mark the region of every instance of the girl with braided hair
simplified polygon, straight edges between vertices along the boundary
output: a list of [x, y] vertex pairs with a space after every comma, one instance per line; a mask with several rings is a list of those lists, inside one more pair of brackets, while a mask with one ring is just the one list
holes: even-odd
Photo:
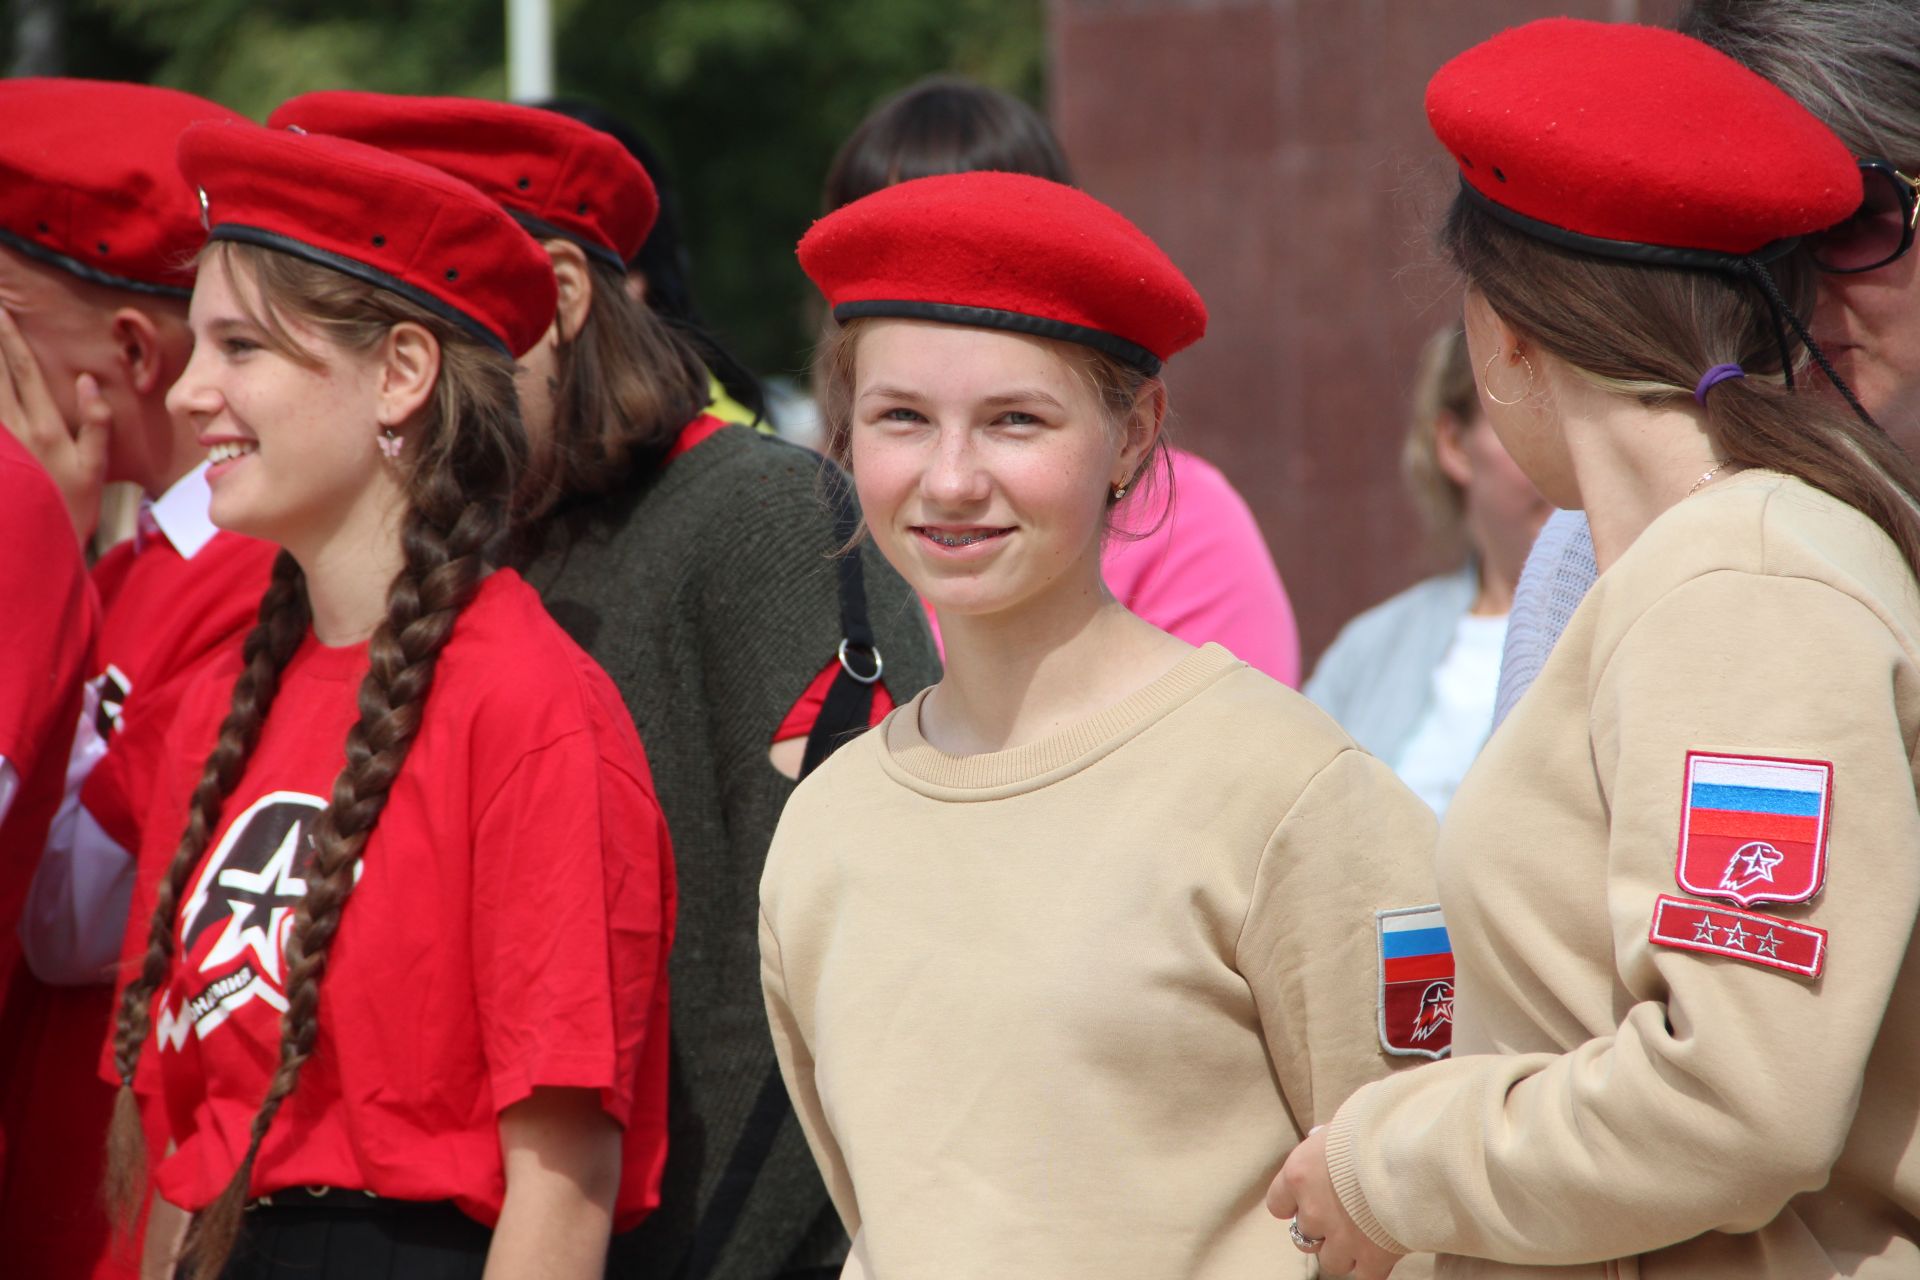
[[538, 238], [549, 256], [561, 303], [546, 335], [520, 360], [519, 397], [533, 455], [515, 509], [517, 563], [560, 625], [610, 674], [655, 758], [655, 786], [675, 840], [681, 903], [674, 977], [671, 1137], [659, 1211], [614, 1241], [607, 1272], [624, 1280], [766, 1280], [838, 1267], [848, 1247], [785, 1098], [760, 1013], [756, 936], [758, 880], [775, 825], [798, 777], [938, 675], [939, 665], [915, 595], [881, 556], [849, 544], [854, 513], [841, 475], [815, 454], [705, 413], [709, 378], [685, 332], [656, 316], [625, 273], [660, 205], [651, 177], [614, 137], [550, 110], [472, 99], [323, 90], [278, 106], [269, 123], [362, 142], [441, 169], [490, 197]]
[[638, 1220], [655, 1200], [664, 1153], [666, 978], [674, 895], [666, 832], [642, 750], [610, 680], [547, 618], [531, 588], [498, 563], [527, 446], [515, 403], [512, 356], [531, 347], [554, 313], [553, 274], [540, 248], [480, 193], [437, 171], [349, 142], [239, 124], [189, 130], [181, 142], [182, 172], [198, 187], [211, 229], [191, 310], [196, 354], [169, 397], [209, 449], [213, 520], [282, 546], [254, 631], [186, 693], [172, 739], [181, 767], [156, 801], [180, 842], [148, 847], [110, 1063], [121, 1088], [109, 1154], [110, 1195], [128, 1213], [145, 1167], [137, 1092], [163, 1105], [172, 1148], [158, 1166], [145, 1252], [151, 1273], [197, 1277], [526, 1274], [599, 1275], [611, 1226]]

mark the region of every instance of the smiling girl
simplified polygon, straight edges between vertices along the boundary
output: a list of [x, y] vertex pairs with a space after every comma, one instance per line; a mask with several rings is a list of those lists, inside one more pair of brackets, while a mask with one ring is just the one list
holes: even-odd
[[1286, 1229], [1262, 1216], [1259, 1194], [1288, 1146], [1359, 1084], [1386, 1073], [1396, 1052], [1435, 1056], [1446, 1046], [1441, 954], [1432, 980], [1382, 1012], [1375, 913], [1429, 902], [1430, 812], [1309, 702], [1213, 645], [1195, 649], [1127, 613], [1102, 586], [1099, 554], [1113, 510], [1156, 463], [1166, 403], [1160, 361], [1200, 337], [1206, 316], [1198, 295], [1153, 243], [1113, 211], [1073, 189], [1025, 175], [970, 173], [909, 181], [856, 202], [817, 223], [799, 253], [841, 322], [825, 358], [832, 452], [851, 469], [874, 544], [936, 610], [948, 644], [946, 677], [812, 774], [784, 813], [762, 885], [763, 979], [778, 1052], [804, 1128], [855, 1245], [847, 1275], [1271, 1276], [1290, 1265]]
[[681, 905], [674, 982], [671, 1136], [660, 1211], [615, 1242], [608, 1269], [623, 1280], [662, 1280], [719, 1263], [716, 1277], [761, 1277], [839, 1262], [846, 1248], [785, 1100], [761, 1017], [756, 946], [759, 875], [782, 807], [803, 767], [932, 681], [939, 665], [907, 586], [873, 554], [835, 566], [827, 558], [850, 535], [821, 501], [818, 456], [702, 413], [709, 379], [685, 333], [654, 316], [624, 266], [641, 248], [660, 202], [651, 178], [615, 138], [551, 111], [497, 102], [334, 91], [302, 95], [274, 111], [272, 122], [363, 142], [439, 167], [489, 196], [543, 241], [561, 299], [554, 323], [519, 363], [520, 402], [534, 457], [520, 486], [515, 539], [536, 553], [518, 563], [556, 620], [609, 672], [653, 756], [656, 792], [674, 835]]
[[209, 450], [212, 520], [284, 548], [245, 649], [201, 677], [183, 699], [169, 755], [186, 763], [158, 802], [181, 838], [148, 845], [128, 980], [111, 1055], [122, 1088], [111, 1171], [125, 1205], [142, 1170], [132, 1088], [162, 1095], [174, 1148], [159, 1166], [147, 1251], [150, 1274], [169, 1274], [186, 1214], [185, 1271], [197, 1277], [528, 1274], [599, 1275], [611, 1222], [636, 1220], [655, 1197], [664, 1144], [666, 956], [674, 902], [667, 839], [639, 743], [610, 683], [545, 615], [530, 587], [495, 564], [525, 440], [515, 405], [512, 356], [531, 347], [555, 309], [547, 256], [488, 199], [438, 172], [352, 143], [234, 124], [189, 130], [180, 157], [212, 226], [190, 310], [195, 354], [168, 398]]

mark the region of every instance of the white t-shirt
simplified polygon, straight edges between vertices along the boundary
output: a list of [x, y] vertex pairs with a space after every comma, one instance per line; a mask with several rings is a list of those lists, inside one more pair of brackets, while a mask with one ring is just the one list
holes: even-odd
[[1508, 617], [1464, 615], [1458, 620], [1452, 645], [1432, 674], [1432, 701], [1394, 765], [1401, 779], [1437, 812], [1443, 814], [1454, 792], [1491, 731]]

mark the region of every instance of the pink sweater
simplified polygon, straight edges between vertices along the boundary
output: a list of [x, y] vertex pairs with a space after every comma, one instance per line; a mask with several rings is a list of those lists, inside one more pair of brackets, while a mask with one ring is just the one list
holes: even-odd
[[[1111, 592], [1132, 612], [1168, 632], [1195, 645], [1216, 642], [1253, 667], [1294, 688], [1300, 681], [1299, 638], [1292, 607], [1262, 533], [1245, 501], [1216, 467], [1190, 452], [1171, 448], [1174, 510], [1160, 527], [1143, 539], [1111, 538], [1103, 554], [1103, 573]], [[1122, 509], [1117, 529], [1150, 529], [1168, 503], [1164, 482]]]
[[[1299, 638], [1293, 610], [1267, 545], [1246, 502], [1217, 468], [1197, 456], [1177, 448], [1169, 450], [1173, 475], [1172, 514], [1154, 527], [1169, 498], [1164, 482], [1151, 487], [1142, 500], [1127, 503], [1116, 523], [1117, 531], [1153, 529], [1145, 538], [1111, 537], [1103, 553], [1103, 574], [1113, 595], [1133, 613], [1195, 646], [1216, 642], [1246, 663], [1292, 688], [1300, 683]], [[943, 649], [937, 618], [928, 610], [935, 640]]]

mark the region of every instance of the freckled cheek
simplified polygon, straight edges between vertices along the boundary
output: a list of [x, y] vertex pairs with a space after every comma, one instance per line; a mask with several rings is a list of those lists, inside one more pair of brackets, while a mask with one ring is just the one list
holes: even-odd
[[923, 459], [919, 451], [910, 449], [897, 442], [865, 440], [856, 434], [849, 460], [857, 496], [870, 525], [888, 522], [919, 484]]
[[1026, 523], [1049, 534], [1046, 540], [1050, 555], [1063, 559], [1075, 558], [1083, 549], [1087, 539], [1099, 537], [1106, 509], [1104, 473], [1100, 464], [1108, 460], [1068, 454], [1045, 459], [1035, 458], [1020, 466], [1001, 468], [998, 478], [1012, 506]]

